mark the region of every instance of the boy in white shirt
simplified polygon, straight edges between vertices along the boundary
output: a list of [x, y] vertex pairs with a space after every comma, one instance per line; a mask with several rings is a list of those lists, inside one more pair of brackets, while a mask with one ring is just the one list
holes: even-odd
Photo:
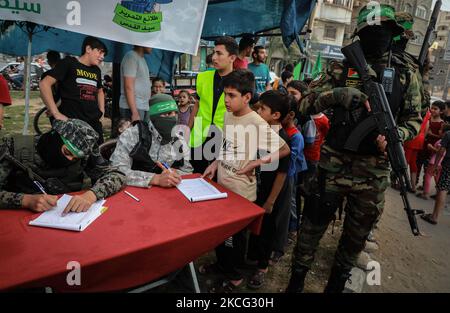
[[[255, 201], [257, 184], [254, 169], [266, 163], [276, 166], [279, 159], [289, 155], [290, 151], [288, 144], [272, 129], [266, 121], [250, 108], [249, 103], [255, 91], [255, 77], [249, 70], [240, 69], [233, 72], [223, 79], [223, 83], [227, 113], [225, 114], [223, 136], [223, 143], [218, 160], [214, 161], [205, 171], [203, 175], [212, 179], [217, 171], [218, 183], [251, 201]], [[230, 292], [242, 284], [244, 278], [235, 268], [243, 262], [245, 251], [245, 233], [241, 231], [216, 248], [217, 263], [199, 268], [200, 273], [205, 273], [212, 269], [218, 270], [224, 273], [228, 279], [213, 292]], [[258, 160], [257, 155], [258, 150], [270, 152], [263, 158]]]

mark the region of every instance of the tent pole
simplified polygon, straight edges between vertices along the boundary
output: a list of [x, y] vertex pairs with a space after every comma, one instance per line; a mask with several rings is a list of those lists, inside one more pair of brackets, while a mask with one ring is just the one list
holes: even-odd
[[23, 135], [28, 135], [29, 117], [30, 95], [30, 88], [31, 66], [32, 38], [32, 34], [29, 34], [28, 48], [27, 55], [25, 77], [24, 75], [25, 85], [25, 111], [24, 122]]
[[121, 76], [120, 67], [121, 63], [115, 62], [113, 62], [113, 91], [112, 114], [111, 119], [112, 121], [111, 138], [115, 138], [119, 136], [118, 135], [117, 131], [118, 127], [117, 126], [120, 119], [119, 98], [120, 100], [121, 90]]

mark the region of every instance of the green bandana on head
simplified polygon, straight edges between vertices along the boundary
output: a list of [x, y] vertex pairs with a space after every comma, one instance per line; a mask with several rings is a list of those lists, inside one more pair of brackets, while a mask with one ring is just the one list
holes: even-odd
[[149, 115], [152, 116], [158, 115], [174, 111], [178, 112], [178, 107], [176, 102], [170, 95], [162, 94], [156, 94], [150, 99], [149, 104]]
[[75, 157], [79, 158], [83, 158], [84, 156], [84, 154], [82, 150], [81, 150], [68, 140], [65, 137], [61, 136], [61, 138], [63, 142], [68, 149]]
[[178, 107], [174, 99], [173, 101], [162, 102], [152, 105], [149, 110], [149, 115], [151, 116], [158, 115], [174, 111], [178, 111]]
[[378, 18], [380, 22], [389, 22], [394, 30], [394, 35], [398, 35], [402, 33], [403, 29], [396, 21], [395, 12], [395, 8], [389, 5], [383, 4], [379, 4], [381, 5], [365, 6], [361, 9], [357, 18], [357, 24], [356, 33], [357, 33], [367, 26], [375, 26]]

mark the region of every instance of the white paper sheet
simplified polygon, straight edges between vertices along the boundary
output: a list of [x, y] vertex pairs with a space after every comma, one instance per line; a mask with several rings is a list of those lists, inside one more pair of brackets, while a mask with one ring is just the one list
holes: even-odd
[[99, 216], [106, 209], [102, 207], [106, 200], [99, 200], [92, 205], [87, 212], [79, 213], [71, 212], [64, 216], [61, 215], [65, 208], [72, 198], [72, 196], [64, 194], [57, 202], [57, 206], [43, 213], [37, 218], [29, 222], [29, 225], [69, 230], [76, 231], [82, 231]]
[[227, 193], [222, 193], [212, 185], [202, 178], [197, 178], [195, 179], [183, 179], [177, 187], [188, 199], [189, 201], [193, 202], [209, 200], [225, 198], [228, 196]]

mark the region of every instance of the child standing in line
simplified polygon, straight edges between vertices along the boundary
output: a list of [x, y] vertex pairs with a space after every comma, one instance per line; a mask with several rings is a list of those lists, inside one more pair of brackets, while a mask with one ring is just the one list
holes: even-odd
[[188, 123], [192, 112], [191, 101], [190, 103], [191, 96], [187, 90], [182, 90], [179, 92], [178, 99], [178, 106], [179, 110], [178, 117], [178, 125], [184, 125], [188, 126]]
[[[255, 77], [249, 70], [239, 69], [223, 78], [222, 85], [224, 89], [226, 112], [224, 119], [223, 136], [223, 144], [218, 159], [209, 165], [204, 172], [203, 177], [213, 178], [217, 172], [218, 183], [247, 199], [254, 202], [257, 198], [257, 190], [255, 169], [263, 164], [277, 161], [289, 155], [290, 149], [286, 143], [267, 123], [261, 116], [250, 108], [249, 103], [255, 92]], [[237, 268], [244, 263], [246, 243], [245, 230], [241, 230], [216, 248], [217, 263], [206, 264], [199, 267], [199, 272], [203, 274], [214, 272], [219, 272], [225, 275], [227, 279], [217, 286], [211, 289], [210, 292], [231, 292], [243, 285], [243, 275]], [[258, 150], [271, 152], [263, 158], [257, 158]], [[263, 207], [268, 211], [272, 209], [273, 203], [269, 202]]]
[[[249, 259], [258, 261], [256, 270], [247, 284], [249, 288], [258, 289], [263, 286], [268, 269], [270, 257], [274, 249], [277, 237], [282, 232], [286, 232], [287, 238], [287, 225], [289, 218], [289, 204], [291, 200], [291, 193], [286, 179], [289, 168], [290, 157], [287, 155], [284, 157], [280, 157], [279, 162], [261, 166], [260, 179], [261, 181], [258, 187], [256, 204], [262, 207], [265, 211], [261, 231], [259, 235], [251, 235], [249, 243]], [[289, 142], [289, 138], [283, 128], [281, 123], [289, 112], [289, 104], [288, 97], [277, 91], [267, 91], [260, 95], [259, 101], [261, 105], [258, 111], [258, 113], [285, 142]], [[260, 149], [262, 155], [267, 151]]]
[[[436, 199], [433, 211], [430, 215], [430, 213], [421, 215], [421, 218], [431, 224], [436, 225], [445, 205], [447, 195], [450, 190], [450, 131], [446, 131], [443, 137], [441, 142], [441, 146], [436, 156], [436, 160], [440, 160], [445, 153], [445, 156], [442, 161], [442, 168], [438, 183], [436, 187], [437, 191]], [[437, 161], [436, 163], [430, 166], [434, 172]], [[444, 129], [448, 129], [447, 127]]]
[[273, 255], [271, 259], [273, 264], [278, 262], [280, 258], [284, 253], [284, 248], [288, 240], [294, 241], [299, 227], [299, 219], [300, 213], [297, 207], [296, 198], [297, 184], [298, 174], [307, 170], [307, 165], [304, 154], [304, 140], [302, 134], [296, 127], [295, 123], [297, 108], [297, 101], [293, 96], [289, 96], [289, 113], [283, 121], [283, 127], [289, 137], [291, 153], [290, 158], [290, 164], [287, 177], [288, 184], [291, 188], [291, 200], [289, 204], [288, 203], [290, 214], [288, 221], [287, 229], [280, 227], [280, 232], [277, 236]]
[[[442, 125], [444, 122], [441, 116], [445, 109], [445, 103], [441, 101], [436, 101], [432, 103], [430, 110], [430, 119], [427, 126], [426, 130], [426, 134], [424, 146], [420, 157], [424, 160], [424, 178], [427, 169], [429, 160], [430, 160], [432, 151], [428, 149], [428, 145], [434, 146], [434, 145], [441, 137], [440, 132]], [[420, 198], [423, 194], [419, 193], [418, 195]]]
[[[438, 183], [441, 171], [441, 164], [442, 158], [437, 160], [437, 154], [441, 147], [441, 138], [433, 144], [435, 145], [428, 144], [427, 149], [431, 151], [431, 156], [428, 163], [424, 178], [424, 182], [423, 193], [417, 196], [421, 198], [427, 200], [429, 199], [429, 195], [431, 182], [432, 177], [434, 177], [435, 183]], [[442, 137], [446, 131], [450, 130], [450, 125], [444, 123], [441, 128], [440, 133]], [[443, 155], [445, 157], [445, 151]]]

